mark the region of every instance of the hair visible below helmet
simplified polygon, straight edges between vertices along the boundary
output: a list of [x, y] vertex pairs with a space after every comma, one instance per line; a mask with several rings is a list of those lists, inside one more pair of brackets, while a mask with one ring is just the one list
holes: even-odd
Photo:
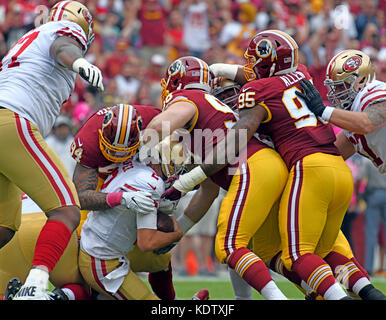
[[94, 39], [93, 26], [93, 20], [92, 16], [86, 6], [81, 3], [77, 1], [61, 1], [57, 3], [50, 9], [48, 21], [57, 21], [66, 20], [71, 21], [79, 25], [84, 31], [87, 37], [87, 43], [89, 47]]
[[237, 112], [238, 108], [238, 99], [239, 93], [241, 88], [240, 85], [233, 81], [222, 77], [216, 77], [213, 82], [213, 86], [212, 95], [213, 95], [222, 102], [230, 107], [233, 111]]
[[254, 36], [244, 54], [247, 63], [243, 68], [245, 76], [248, 82], [257, 79], [266, 78], [277, 75], [281, 75], [296, 71], [298, 64], [298, 46], [294, 39], [286, 33], [279, 30], [265, 30]]
[[166, 72], [166, 76], [161, 81], [162, 90], [161, 99], [163, 103], [168, 95], [175, 90], [184, 89], [198, 89], [210, 92], [213, 75], [205, 61], [196, 57], [190, 56], [186, 56], [178, 59], [171, 63]]
[[141, 119], [137, 114], [136, 110], [132, 105], [120, 104], [114, 106], [107, 111], [103, 118], [102, 129], [99, 129], [99, 141], [100, 149], [105, 158], [112, 162], [122, 162], [132, 157], [138, 150], [140, 142]]
[[358, 50], [345, 50], [334, 56], [328, 64], [326, 72], [326, 78], [324, 82], [325, 86], [329, 87], [329, 92], [327, 93], [327, 97], [331, 104], [335, 107], [343, 109], [349, 109], [358, 92], [363, 89], [365, 85], [375, 79], [375, 74], [371, 62], [370, 57], [364, 53]]
[[168, 178], [174, 175], [179, 175], [189, 171], [196, 165], [193, 164], [194, 160], [190, 151], [183, 147], [183, 143], [178, 141], [172, 141], [172, 134], [161, 141], [158, 145], [158, 150], [160, 158], [160, 163], [162, 172], [165, 178]]

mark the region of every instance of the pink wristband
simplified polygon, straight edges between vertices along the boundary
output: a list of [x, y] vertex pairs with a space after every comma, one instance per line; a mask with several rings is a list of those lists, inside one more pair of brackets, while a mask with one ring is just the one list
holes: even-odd
[[121, 204], [121, 201], [123, 192], [118, 192], [114, 193], [111, 193], [107, 194], [106, 201], [108, 205], [112, 208], [117, 206]]

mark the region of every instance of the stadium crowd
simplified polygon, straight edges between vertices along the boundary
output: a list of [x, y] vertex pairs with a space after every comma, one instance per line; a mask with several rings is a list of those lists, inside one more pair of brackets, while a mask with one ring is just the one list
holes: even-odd
[[[68, 120], [62, 117], [56, 125], [54, 131], [61, 125], [68, 125], [75, 134], [79, 128], [95, 111], [122, 101], [133, 104], [152, 105], [160, 108], [161, 79], [168, 64], [179, 56], [192, 55], [202, 58], [210, 64], [220, 62], [244, 64], [244, 49], [253, 35], [264, 29], [280, 29], [291, 35], [300, 46], [300, 62], [308, 67], [316, 86], [327, 104], [327, 89], [323, 84], [327, 63], [336, 53], [348, 48], [361, 50], [370, 55], [378, 81], [386, 81], [386, 0], [380, 0], [249, 0], [88, 0], [84, 1], [94, 17], [95, 41], [86, 56], [87, 60], [99, 67], [103, 71], [105, 92], [101, 93], [89, 86], [87, 82], [77, 77], [75, 91], [62, 109]], [[0, 58], [4, 56], [12, 45], [26, 32], [45, 20], [49, 9], [58, 0], [0, 0]], [[359, 193], [350, 209], [351, 213], [366, 211], [359, 200], [363, 198]], [[381, 223], [366, 227], [366, 234], [382, 235]], [[386, 176], [379, 178], [378, 184], [371, 184], [371, 191], [375, 188], [386, 189]], [[358, 180], [365, 181], [372, 174], [364, 172], [358, 174]], [[367, 261], [365, 265], [368, 272], [374, 275], [373, 264]], [[354, 159], [354, 165], [360, 172], [362, 166]], [[366, 187], [362, 187], [362, 194], [366, 195]], [[381, 248], [385, 240], [381, 236], [380, 242]]]

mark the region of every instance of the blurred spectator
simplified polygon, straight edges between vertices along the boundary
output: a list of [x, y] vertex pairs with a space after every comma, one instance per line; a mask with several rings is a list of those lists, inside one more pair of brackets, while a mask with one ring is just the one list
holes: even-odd
[[116, 77], [120, 72], [123, 64], [127, 63], [129, 58], [127, 50], [129, 45], [127, 41], [120, 39], [116, 44], [115, 49], [112, 53], [106, 54], [106, 59], [104, 64], [103, 73], [104, 71], [104, 76], [111, 79], [112, 78]]
[[74, 139], [73, 131], [74, 127], [73, 123], [71, 118], [65, 115], [59, 115], [54, 124], [51, 134], [46, 137], [45, 139], [48, 145], [51, 146], [58, 155], [64, 164], [67, 169], [70, 176], [72, 178], [76, 163], [76, 162], [72, 157], [70, 153], [70, 147]]
[[113, 78], [108, 80], [106, 84], [102, 102], [104, 107], [112, 106], [120, 103], [124, 102], [122, 98], [119, 96], [117, 83], [115, 79]]
[[131, 60], [127, 62], [122, 66], [121, 73], [114, 77], [117, 84], [117, 90], [120, 97], [127, 103], [133, 103], [139, 90], [141, 85], [141, 81], [139, 79], [139, 63], [138, 59], [133, 59], [133, 56]]
[[141, 24], [140, 34], [142, 47], [141, 48], [141, 53], [142, 61], [145, 66], [148, 66], [150, 62], [150, 58], [157, 53], [165, 55], [165, 41], [167, 18], [167, 12], [164, 6], [163, 6], [156, 0], [143, 0], [142, 6], [139, 8], [138, 15], [138, 19], [140, 20]]
[[187, 49], [183, 42], [183, 21], [181, 13], [177, 10], [173, 10], [169, 16], [165, 37], [165, 44], [169, 47], [168, 56], [169, 61], [175, 61], [178, 57], [187, 55]]
[[231, 54], [239, 57], [243, 57], [245, 49], [248, 45], [250, 40], [256, 32], [255, 23], [254, 23], [257, 11], [257, 10], [254, 4], [248, 2], [244, 2], [239, 5], [235, 10], [235, 19], [233, 19], [224, 25], [219, 36], [219, 44], [224, 47], [226, 47], [226, 50]]
[[98, 18], [99, 22], [100, 34], [103, 40], [103, 51], [108, 52], [113, 51], [120, 36], [120, 30], [118, 24], [119, 19], [118, 15], [112, 12], [107, 13], [99, 16]]
[[379, 23], [377, 19], [377, 8], [376, 1], [374, 0], [362, 0], [361, 3], [361, 13], [359, 13], [355, 20], [355, 23], [358, 34], [358, 39], [361, 40], [365, 31], [366, 27], [368, 23], [374, 23], [377, 27], [378, 28], [380, 27]]
[[208, 12], [208, 6], [206, 2], [202, 0], [188, 0], [182, 2], [182, 7], [184, 19], [183, 28], [183, 42], [189, 51], [189, 55], [195, 56], [201, 58], [210, 47], [209, 21]]
[[367, 206], [365, 213], [365, 263], [364, 267], [369, 274], [373, 276], [374, 270], [374, 255], [377, 247], [380, 228], [380, 224], [383, 224], [383, 232], [386, 232], [386, 175], [380, 173], [370, 160], [364, 158], [360, 169], [359, 178], [367, 179], [367, 183], [365, 193], [364, 195]]

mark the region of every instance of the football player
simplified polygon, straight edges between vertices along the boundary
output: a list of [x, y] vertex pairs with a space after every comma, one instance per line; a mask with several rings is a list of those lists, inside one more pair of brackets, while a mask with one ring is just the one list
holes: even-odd
[[[166, 233], [157, 231], [157, 227], [162, 231], [155, 215], [156, 209], [150, 214], [145, 214], [135, 208], [129, 211], [125, 204], [113, 208], [92, 212], [84, 229], [81, 244], [84, 252], [79, 254], [87, 260], [82, 272], [87, 273], [85, 279], [93, 284], [100, 281], [104, 282], [109, 280], [104, 280], [92, 273], [87, 261], [91, 259], [109, 265], [114, 264], [112, 256], [125, 261], [130, 261], [130, 270], [121, 289], [114, 293], [106, 291], [104, 287], [96, 289], [102, 294], [119, 299], [157, 299], [134, 274], [134, 272], [152, 272], [156, 275], [159, 270], [167, 269], [170, 262], [170, 255], [162, 255], [162, 258], [155, 260], [151, 252], [141, 253], [141, 261], [130, 258], [139, 254], [140, 250], [149, 251], [177, 240], [178, 233], [178, 226], [174, 226], [175, 231], [165, 229]], [[135, 197], [148, 191], [151, 197], [153, 192], [158, 196], [153, 199], [158, 199], [164, 188], [163, 181], [170, 175], [187, 170], [183, 163], [185, 155], [181, 147], [165, 139], [157, 148], [164, 163], [146, 166], [130, 159], [115, 169], [106, 180], [101, 191], [108, 192], [112, 187], [116, 192], [124, 189]], [[23, 223], [20, 231], [0, 253], [1, 268], [0, 277], [0, 293], [4, 294], [5, 285], [11, 275], [16, 276], [22, 280], [26, 278], [27, 268], [31, 260], [35, 241], [38, 233], [44, 223], [45, 217], [42, 212], [23, 214]], [[74, 300], [89, 299], [88, 286], [79, 272], [78, 257], [79, 252], [78, 237], [75, 231], [67, 248], [51, 274], [50, 279], [51, 283], [58, 287], [52, 292], [47, 292], [51, 300]], [[14, 294], [19, 290], [20, 282], [14, 278], [8, 284], [4, 299], [12, 300]], [[208, 290], [199, 290], [194, 299], [199, 300], [208, 298]], [[106, 228], [110, 228], [109, 237], [102, 237], [107, 234], [102, 231]], [[108, 252], [111, 259], [105, 259]], [[126, 293], [122, 296], [118, 295], [121, 291]], [[139, 187], [137, 191], [133, 191], [135, 187]], [[170, 218], [171, 226], [174, 220]], [[93, 240], [96, 235], [99, 240]], [[113, 274], [120, 273], [120, 269]], [[164, 287], [169, 284], [164, 282]], [[160, 295], [165, 298], [166, 294]], [[126, 245], [127, 240], [130, 245]]]
[[386, 173], [386, 146], [385, 142], [386, 132], [386, 83], [376, 80], [375, 75], [369, 56], [359, 50], [345, 50], [332, 58], [327, 67], [325, 85], [330, 89], [327, 95], [332, 107], [325, 107], [317, 89], [309, 82], [301, 82], [304, 93], [297, 94], [305, 99], [311, 111], [324, 120], [344, 129], [337, 136], [336, 145], [346, 160], [356, 152], [370, 159], [381, 173]]
[[[219, 186], [228, 191], [223, 201], [219, 213], [215, 245], [216, 255], [221, 263], [226, 263], [267, 299], [287, 299], [276, 285], [262, 259], [249, 249], [248, 245], [252, 237], [265, 221], [273, 205], [279, 198], [286, 181], [288, 172], [282, 159], [275, 151], [256, 138], [251, 138], [239, 159], [246, 159], [236, 161], [208, 179], [202, 178], [200, 187], [194, 195], [184, 213], [178, 220], [181, 230], [185, 233], [208, 209], [218, 194]], [[170, 132], [183, 128], [188, 134], [184, 142], [188, 144], [188, 148], [195, 156], [199, 155], [202, 161], [207, 161], [207, 156], [215, 145], [225, 137], [227, 131], [237, 120], [237, 116], [230, 107], [220, 101], [211, 94], [211, 85], [212, 75], [207, 64], [203, 60], [189, 56], [176, 59], [167, 69], [166, 76], [161, 82], [163, 89], [161, 97], [163, 105], [163, 111], [152, 120], [144, 132], [145, 137], [148, 130], [156, 130], [161, 136], [163, 125], [167, 122], [170, 126]], [[145, 141], [145, 146], [152, 143]]]
[[[113, 208], [124, 204], [129, 209], [138, 211], [146, 214], [154, 211], [155, 204], [145, 192], [136, 194], [133, 199], [131, 193], [121, 192], [112, 192], [100, 191], [101, 186], [108, 175], [121, 163], [134, 156], [139, 147], [141, 130], [145, 129], [152, 118], [160, 113], [159, 109], [149, 106], [119, 104], [112, 107], [108, 107], [98, 111], [87, 120], [75, 136], [71, 149], [72, 156], [77, 162], [74, 173], [73, 179], [79, 198], [81, 206], [81, 221], [77, 231], [81, 235], [81, 228], [87, 216], [89, 210], [103, 210]], [[162, 299], [172, 299], [175, 295], [172, 280], [172, 268], [170, 264], [168, 268], [163, 268], [154, 272], [150, 272], [148, 278], [154, 292]], [[151, 257], [155, 265], [162, 265], [165, 260], [165, 256], [147, 252], [146, 256]], [[142, 252], [137, 248], [129, 253], [131, 261], [139, 261], [146, 261], [142, 256]], [[170, 255], [167, 255], [166, 260], [170, 261]], [[163, 200], [160, 206], [165, 205]]]
[[[154, 272], [167, 269], [170, 263], [169, 255], [163, 255], [163, 260], [153, 261], [154, 254], [147, 255], [146, 253], [165, 246], [180, 239], [182, 234], [177, 225], [174, 221], [174, 231], [166, 233], [157, 230], [157, 209], [152, 205], [153, 211], [145, 213], [131, 206], [129, 210], [125, 203], [108, 209], [91, 211], [88, 215], [81, 232], [79, 259], [79, 268], [85, 281], [95, 290], [101, 293], [109, 295], [118, 300], [151, 300], [158, 299], [130, 268], [134, 262], [125, 256], [132, 250], [142, 250], [141, 263], [142, 269], [136, 271], [149, 271]], [[133, 201], [139, 198], [145, 197], [157, 203], [164, 190], [164, 183], [161, 177], [161, 172], [143, 164], [134, 159], [129, 159], [118, 167], [105, 181], [100, 191], [109, 194], [123, 191]], [[174, 299], [173, 295], [167, 299]]]
[[[340, 226], [350, 200], [353, 186], [351, 172], [344, 162], [338, 150], [334, 145], [335, 138], [332, 129], [317, 119], [308, 109], [304, 100], [297, 97], [296, 92], [300, 90], [300, 80], [309, 77], [305, 67], [298, 64], [298, 48], [296, 42], [286, 33], [276, 30], [266, 30], [256, 35], [251, 41], [245, 53], [247, 64], [243, 69], [247, 82], [241, 90], [239, 97], [240, 120], [234, 127], [236, 132], [242, 129], [248, 130], [248, 138], [252, 137], [259, 127], [259, 131], [267, 134], [273, 139], [275, 146], [285, 161], [290, 172], [287, 183], [281, 198], [279, 214], [279, 227], [282, 240], [282, 260], [286, 269], [296, 272], [304, 282], [326, 299], [348, 299], [347, 295], [335, 280], [331, 267], [320, 257], [325, 257], [330, 251], [339, 233]], [[204, 164], [179, 178], [166, 193], [167, 197], [171, 198], [182, 194], [207, 177], [211, 176], [224, 167], [214, 158], [213, 164]], [[227, 150], [223, 141], [216, 148]], [[227, 144], [233, 147], [238, 140], [237, 133], [233, 143]], [[232, 73], [234, 80], [238, 71]], [[320, 190], [321, 182], [326, 187]], [[212, 155], [217, 156], [215, 148]]]
[[43, 139], [50, 131], [63, 103], [67, 100], [74, 89], [76, 74], [80, 75], [94, 87], [103, 90], [102, 75], [99, 69], [83, 58], [93, 39], [93, 20], [88, 8], [76, 1], [60, 1], [50, 9], [49, 21], [25, 34], [10, 50], [1, 61], [0, 68], [0, 143], [8, 150], [0, 154], [0, 188], [1, 192], [0, 203], [0, 246], [4, 246], [13, 236], [20, 226], [21, 192], [27, 193], [42, 209], [46, 214], [48, 219], [37, 240], [36, 249], [30, 273], [16, 299], [45, 299], [49, 275], [66, 247], [73, 231], [79, 225], [79, 201], [73, 184], [62, 161]]
[[[332, 251], [324, 258], [334, 271], [335, 278], [339, 279], [353, 297], [360, 297], [365, 300], [378, 299], [383, 295], [369, 283], [369, 277], [367, 273], [355, 258], [349, 245], [342, 232], [340, 231]], [[270, 241], [271, 246], [266, 254], [264, 260], [269, 268], [284, 276], [300, 288], [302, 292], [306, 294], [308, 298], [317, 296], [315, 292], [309, 287], [293, 272], [288, 271], [283, 265], [281, 261], [281, 245], [274, 245], [277, 241], [275, 236], [277, 227], [271, 223], [270, 227], [271, 237]], [[225, 102], [231, 106], [237, 105], [240, 88], [234, 81], [221, 77], [216, 77], [213, 93], [220, 101]], [[250, 287], [230, 268], [230, 276], [235, 293], [236, 299], [251, 299], [252, 295]], [[267, 247], [259, 244], [266, 242], [258, 239], [263, 235], [264, 239], [268, 235], [264, 235], [264, 225], [254, 237], [255, 250], [259, 250], [258, 255], [262, 255], [262, 251], [266, 252]], [[215, 69], [222, 66], [218, 64], [209, 67]], [[270, 213], [271, 220], [274, 219], [272, 215], [276, 213]], [[235, 66], [229, 65], [231, 70]]]

